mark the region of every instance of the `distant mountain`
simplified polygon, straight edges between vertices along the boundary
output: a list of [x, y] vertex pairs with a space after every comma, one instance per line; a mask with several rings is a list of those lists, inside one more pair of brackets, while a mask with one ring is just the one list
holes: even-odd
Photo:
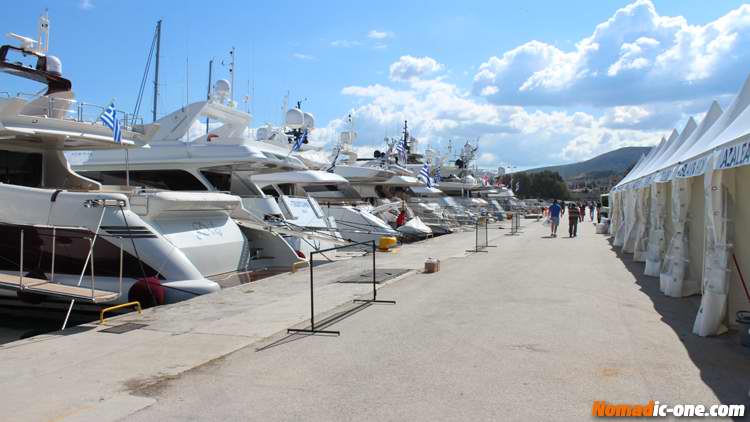
[[542, 167], [531, 169], [525, 171], [531, 173], [545, 171], [545, 170], [559, 173], [562, 178], [567, 181], [579, 179], [599, 179], [608, 177], [614, 175], [621, 175], [635, 164], [641, 156], [648, 153], [651, 147], [626, 147], [611, 151], [581, 162], [563, 165]]

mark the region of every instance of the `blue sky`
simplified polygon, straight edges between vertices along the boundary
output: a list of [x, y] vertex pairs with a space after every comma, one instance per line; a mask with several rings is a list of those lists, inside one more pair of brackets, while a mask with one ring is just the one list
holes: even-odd
[[[161, 91], [159, 115], [205, 96], [209, 59], [227, 60], [230, 47], [237, 48], [236, 98], [247, 94], [249, 82], [253, 87], [254, 125], [279, 122], [283, 95], [289, 90], [292, 102], [307, 97], [304, 107], [317, 117], [316, 143], [327, 146], [343, 126], [343, 116], [353, 111], [360, 136], [359, 146], [365, 154], [378, 146], [384, 135], [396, 135], [403, 119], [410, 119], [414, 135], [424, 143], [444, 148], [448, 140], [480, 139], [483, 167], [506, 163], [523, 167], [580, 160], [619, 146], [653, 144], [692, 114], [699, 117], [713, 98], [726, 103], [750, 71], [750, 8], [737, 1], [535, 1], [522, 4], [490, 1], [374, 2], [312, 2], [164, 1], [58, 0], [17, 2], [0, 17], [0, 31], [35, 36], [37, 16], [49, 6], [51, 22], [51, 54], [61, 57], [65, 76], [73, 80], [75, 93], [81, 100], [100, 104], [117, 97], [118, 108], [132, 110], [156, 21], [163, 18]], [[0, 92], [28, 89], [6, 76], [0, 76]], [[149, 89], [141, 115], [150, 115], [151, 93]], [[217, 77], [228, 77], [226, 67], [216, 66]]]

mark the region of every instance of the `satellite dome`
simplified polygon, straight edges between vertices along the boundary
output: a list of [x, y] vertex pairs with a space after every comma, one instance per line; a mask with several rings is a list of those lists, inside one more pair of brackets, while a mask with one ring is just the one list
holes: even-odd
[[220, 79], [215, 82], [214, 87], [214, 92], [216, 96], [223, 97], [228, 97], [231, 90], [231, 86], [229, 81], [225, 79]]
[[309, 129], [313, 129], [315, 126], [315, 120], [313, 114], [308, 112], [303, 112], [304, 121], [303, 123], [305, 128]]
[[46, 70], [47, 72], [58, 76], [62, 75], [62, 65], [61, 61], [58, 57], [54, 56], [46, 56]]
[[297, 108], [294, 108], [287, 111], [285, 120], [286, 122], [286, 126], [292, 129], [300, 129], [305, 127], [305, 113], [301, 110]]

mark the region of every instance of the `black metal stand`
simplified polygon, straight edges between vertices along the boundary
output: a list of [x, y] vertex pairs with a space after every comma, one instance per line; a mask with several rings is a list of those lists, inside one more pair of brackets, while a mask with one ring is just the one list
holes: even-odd
[[[466, 252], [477, 253], [488, 253], [488, 251], [484, 250], [487, 246], [488, 241], [487, 232], [487, 220], [481, 217], [477, 219], [475, 227], [475, 248], [472, 250], [466, 250]], [[480, 247], [479, 240], [479, 233], [481, 221], [484, 221], [485, 227], [485, 244]]]
[[287, 330], [288, 334], [294, 333], [313, 334], [311, 335], [317, 334], [340, 335], [340, 331], [330, 330], [322, 330], [316, 329], [315, 323], [314, 298], [314, 283], [313, 285], [314, 277], [314, 264], [313, 257], [314, 253], [311, 253], [310, 258], [310, 328], [302, 329], [297, 329], [291, 328]]
[[297, 329], [299, 328], [291, 328], [287, 329], [287, 334], [309, 334], [313, 335], [318, 334], [332, 335], [339, 336], [341, 331], [333, 330], [325, 330], [316, 328], [314, 302], [314, 255], [336, 250], [357, 246], [366, 245], [371, 245], [373, 269], [372, 268], [373, 294], [372, 299], [357, 299], [353, 301], [356, 303], [368, 303], [395, 304], [396, 302], [392, 300], [381, 300], [377, 299], [376, 272], [375, 260], [376, 250], [376, 242], [373, 240], [368, 242], [362, 242], [352, 243], [348, 245], [313, 251], [310, 255], [310, 323], [309, 328]]
[[377, 289], [376, 282], [377, 284], [376, 275], [376, 247], [374, 239], [372, 242], [372, 262], [373, 266], [372, 271], [372, 285], [373, 289], [372, 292], [373, 294], [372, 299], [355, 299], [354, 302], [357, 303], [367, 303], [390, 304], [396, 304], [396, 301], [392, 300], [381, 300], [377, 299]]

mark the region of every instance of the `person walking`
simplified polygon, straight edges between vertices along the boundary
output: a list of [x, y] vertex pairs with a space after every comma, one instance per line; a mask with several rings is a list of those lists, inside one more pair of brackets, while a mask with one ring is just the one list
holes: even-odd
[[583, 203], [581, 203], [579, 207], [578, 214], [579, 218], [579, 222], [583, 222], [584, 221], [585, 213], [585, 204]]
[[597, 201], [596, 205], [597, 219], [597, 223], [601, 223], [601, 203]]
[[554, 200], [552, 205], [549, 208], [549, 214], [551, 230], [551, 237], [557, 237], [557, 229], [559, 225], [560, 218], [562, 207], [558, 204], [557, 200]]
[[571, 203], [570, 207], [568, 211], [569, 219], [568, 217], [569, 227], [569, 237], [577, 237], [577, 230], [580, 217], [580, 208], [575, 204]]
[[594, 220], [595, 207], [593, 202], [589, 202], [589, 211], [590, 221], [593, 222]]

